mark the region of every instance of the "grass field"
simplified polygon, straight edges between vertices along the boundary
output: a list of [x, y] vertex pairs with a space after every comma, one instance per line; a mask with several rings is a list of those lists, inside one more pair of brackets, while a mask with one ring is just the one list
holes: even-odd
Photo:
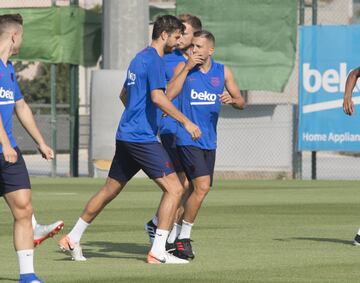
[[[213, 190], [208, 196], [193, 229], [194, 249], [196, 253], [196, 259], [186, 266], [146, 265], [145, 260], [148, 249], [148, 240], [143, 230], [143, 225], [153, 214], [161, 194], [150, 180], [133, 180], [119, 197], [108, 206], [89, 228], [84, 235], [82, 240], [84, 255], [88, 258], [88, 262], [73, 262], [58, 250], [57, 243], [58, 236], [43, 243], [36, 251], [35, 264], [38, 275], [46, 282], [184, 282], [360, 282], [360, 248], [352, 246], [352, 240], [360, 222], [360, 182], [328, 181], [217, 181]], [[65, 221], [65, 233], [72, 227], [90, 196], [103, 184], [103, 180], [91, 179], [63, 179], [35, 178], [31, 180], [33, 185], [33, 201], [38, 221], [42, 223], [48, 223], [60, 218]], [[0, 221], [0, 282], [16, 282], [18, 270], [16, 258], [12, 246], [12, 218], [3, 200], [0, 205], [1, 214]]]

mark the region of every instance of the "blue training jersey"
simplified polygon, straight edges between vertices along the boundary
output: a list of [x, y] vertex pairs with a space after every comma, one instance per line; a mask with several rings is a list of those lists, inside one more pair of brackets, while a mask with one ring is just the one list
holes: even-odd
[[[16, 80], [16, 75], [13, 66], [10, 61], [7, 62], [7, 66], [4, 65], [2, 60], [0, 60], [0, 112], [3, 125], [12, 147], [16, 147], [16, 142], [12, 132], [12, 118], [15, 106], [15, 102], [23, 98], [23, 96]], [[0, 153], [2, 153], [2, 146], [0, 143]]]
[[157, 123], [157, 108], [151, 99], [151, 91], [157, 89], [166, 89], [165, 66], [164, 61], [153, 47], [148, 47], [139, 52], [131, 62], [127, 72], [127, 79], [125, 80], [124, 87], [127, 92], [127, 102], [119, 124], [116, 136], [117, 140], [132, 142], [152, 142], [157, 141], [158, 124]]
[[188, 145], [208, 150], [214, 150], [217, 146], [217, 123], [220, 111], [221, 102], [220, 101], [220, 96], [223, 92], [225, 83], [224, 65], [211, 60], [211, 65], [210, 69], [206, 74], [202, 73], [199, 69], [195, 68], [190, 71], [184, 83], [182, 90], [179, 95], [179, 99], [180, 111], [193, 122], [198, 125], [202, 133], [200, 139], [194, 141], [185, 129], [183, 125], [179, 124], [177, 133], [176, 144], [181, 146]]
[[[169, 82], [173, 76], [174, 70], [177, 65], [181, 62], [186, 62], [187, 60], [179, 50], [176, 50], [171, 53], [164, 56], [166, 74], [166, 78], [167, 82]], [[162, 116], [162, 111], [160, 110], [159, 112], [161, 116], [160, 118], [159, 127], [160, 135], [165, 134], [176, 134], [177, 130], [177, 126], [178, 124], [176, 120], [169, 116]], [[172, 102], [177, 109], [178, 107], [178, 97], [175, 97], [172, 101]]]

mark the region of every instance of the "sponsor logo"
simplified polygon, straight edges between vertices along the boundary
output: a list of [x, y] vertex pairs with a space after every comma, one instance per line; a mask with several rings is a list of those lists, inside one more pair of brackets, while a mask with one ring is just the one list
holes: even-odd
[[5, 98], [10, 100], [14, 100], [14, 95], [13, 91], [4, 89], [2, 86], [0, 89], [0, 98]]
[[130, 69], [129, 71], [128, 69], [128, 75], [127, 77], [128, 81], [127, 85], [134, 85], [135, 83], [136, 78], [136, 74], [135, 73], [131, 73]]
[[[338, 69], [327, 69], [322, 74], [319, 70], [311, 68], [309, 63], [303, 63], [303, 86], [307, 93], [315, 93], [321, 90], [330, 93], [337, 93], [345, 91], [345, 86], [348, 73], [347, 67], [347, 63], [340, 63]], [[359, 87], [354, 89], [354, 92], [359, 92]]]
[[[303, 63], [303, 75], [302, 80], [304, 90], [309, 94], [315, 94], [319, 92], [325, 92], [325, 94], [335, 94], [344, 93], [348, 73], [350, 72], [347, 67], [346, 63], [343, 62], [339, 64], [338, 68], [333, 68], [327, 69], [322, 72], [316, 69], [312, 69], [309, 63]], [[316, 112], [338, 108], [342, 108], [343, 100], [341, 99], [331, 99], [329, 96], [329, 101], [325, 101], [306, 105], [303, 106], [303, 113], [307, 113]], [[358, 93], [360, 89], [360, 80], [354, 90], [354, 92]], [[354, 103], [359, 104], [360, 97], [354, 97]]]
[[209, 93], [205, 90], [204, 92], [198, 92], [193, 89], [191, 91], [191, 98], [194, 100], [198, 100], [197, 102], [193, 101], [189, 104], [194, 105], [204, 105], [215, 104], [215, 102], [217, 98], [217, 94]]
[[219, 86], [220, 84], [220, 78], [218, 77], [211, 77], [211, 84], [214, 86]]
[[172, 162], [170, 161], [166, 161], [165, 166], [167, 168], [173, 168]]

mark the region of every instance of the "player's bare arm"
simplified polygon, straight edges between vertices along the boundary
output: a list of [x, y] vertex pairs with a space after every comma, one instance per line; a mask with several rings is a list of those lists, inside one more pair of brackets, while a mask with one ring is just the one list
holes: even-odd
[[343, 101], [343, 108], [344, 112], [348, 115], [352, 115], [354, 112], [354, 104], [352, 100], [352, 96], [353, 90], [360, 75], [360, 67], [351, 71], [348, 76], [347, 79], [345, 87], [345, 91]]
[[50, 160], [54, 158], [54, 154], [52, 149], [45, 143], [44, 139], [39, 130], [36, 124], [34, 117], [30, 108], [24, 100], [25, 99], [21, 99], [16, 102], [15, 107], [15, 111], [18, 118], [24, 128], [29, 134], [37, 145], [38, 149], [42, 155], [46, 160]]
[[13, 163], [15, 163], [17, 160], [17, 153], [12, 147], [9, 140], [6, 132], [3, 126], [1, 115], [0, 116], [0, 142], [2, 146], [3, 154], [6, 162]]
[[180, 92], [182, 88], [186, 78], [188, 74], [195, 66], [199, 64], [203, 64], [204, 60], [203, 59], [200, 55], [196, 54], [191, 54], [193, 55], [190, 55], [187, 62], [181, 62], [175, 67], [173, 77], [167, 85], [167, 89], [166, 93], [167, 97], [171, 100], [175, 98]]
[[229, 104], [238, 109], [244, 109], [245, 105], [245, 101], [241, 95], [240, 90], [236, 82], [230, 69], [226, 66], [224, 66], [225, 83], [225, 87], [227, 91], [220, 95], [220, 99], [223, 104]]
[[156, 89], [152, 91], [151, 92], [151, 98], [154, 104], [155, 104], [164, 112], [179, 122], [184, 125], [185, 128], [189, 133], [194, 140], [200, 138], [201, 134], [201, 132], [198, 126], [193, 123], [180, 112], [171, 102], [164, 93], [165, 92], [161, 89]]
[[126, 108], [127, 98], [127, 93], [125, 88], [122, 88], [122, 89], [119, 96], [121, 101]]

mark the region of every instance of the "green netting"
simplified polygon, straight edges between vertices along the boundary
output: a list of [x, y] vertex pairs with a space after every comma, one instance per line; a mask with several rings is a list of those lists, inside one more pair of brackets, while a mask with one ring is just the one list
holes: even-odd
[[101, 53], [101, 16], [91, 11], [86, 10], [73, 6], [68, 7], [32, 8], [12, 9], [0, 9], [0, 14], [13, 13], [19, 13], [23, 16], [24, 22], [24, 40], [19, 55], [12, 59], [18, 60], [39, 61], [51, 63], [62, 63], [77, 64], [87, 66], [95, 65]]
[[153, 22], [155, 21], [158, 16], [169, 15], [174, 15], [175, 17], [175, 9], [173, 8], [160, 8], [155, 6], [149, 5], [149, 13], [150, 21]]
[[291, 0], [228, 0], [224, 1], [210, 0], [195, 1], [191, 0], [176, 0], [176, 14], [189, 13], [199, 16], [203, 23], [204, 28], [212, 32], [216, 39], [216, 46], [215, 59], [227, 65], [232, 69], [241, 89], [248, 90], [259, 90], [282, 91], [292, 71], [295, 59], [297, 24], [297, 1]]

